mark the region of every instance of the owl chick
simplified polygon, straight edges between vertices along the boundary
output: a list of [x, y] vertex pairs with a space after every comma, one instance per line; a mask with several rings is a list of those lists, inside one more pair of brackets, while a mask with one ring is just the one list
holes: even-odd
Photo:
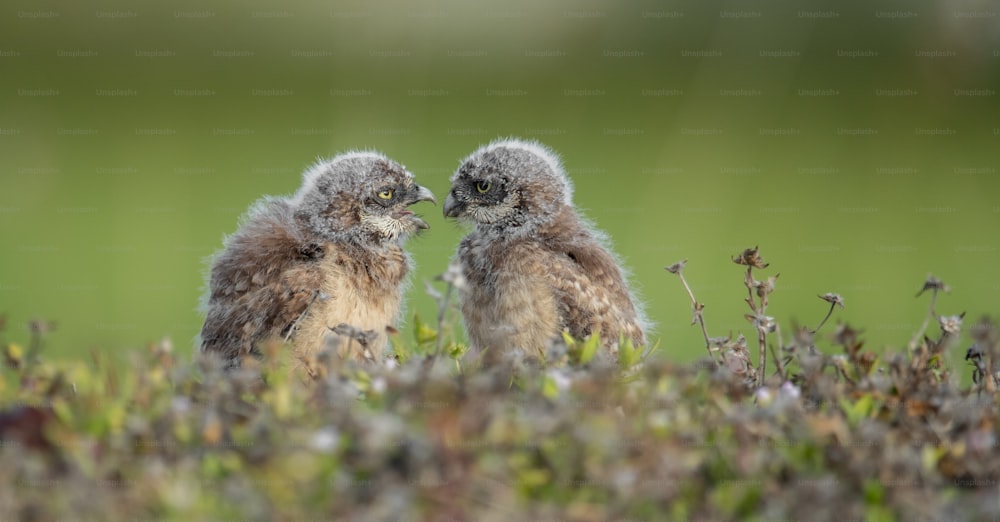
[[466, 158], [451, 179], [452, 187], [443, 209], [445, 216], [475, 223], [474, 230], [461, 241], [454, 261], [465, 280], [460, 287], [461, 309], [473, 350], [483, 352], [489, 362], [510, 350], [521, 349], [530, 357], [543, 358], [546, 348], [565, 331], [579, 340], [598, 333], [606, 353], [615, 354], [621, 335], [638, 345], [645, 344], [644, 315], [631, 296], [622, 270], [605, 245], [604, 237], [579, 215], [572, 203], [572, 186], [555, 153], [537, 143], [511, 139], [497, 141], [482, 147]]
[[235, 366], [244, 355], [256, 354], [259, 343], [274, 339], [290, 339], [299, 358], [311, 355], [331, 341], [338, 344], [342, 356], [379, 360], [387, 343], [386, 328], [395, 324], [400, 312], [401, 296], [412, 261], [401, 245], [407, 237], [429, 226], [407, 207], [421, 201], [435, 201], [431, 191], [415, 184], [412, 175], [403, 166], [376, 152], [349, 152], [315, 164], [304, 172], [302, 186], [291, 197], [265, 197], [253, 205], [244, 217], [238, 230], [224, 241], [224, 249], [214, 257], [211, 268], [205, 322], [201, 331], [201, 351], [218, 353]]

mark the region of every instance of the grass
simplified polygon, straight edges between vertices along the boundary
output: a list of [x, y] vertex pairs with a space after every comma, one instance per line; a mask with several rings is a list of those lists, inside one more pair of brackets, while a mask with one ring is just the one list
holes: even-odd
[[[124, 372], [97, 350], [88, 359], [57, 363], [45, 359], [44, 338], [53, 325], [35, 321], [27, 346], [1, 338], [6, 363], [0, 378], [0, 519], [33, 520], [94, 519], [251, 519], [506, 520], [865, 519], [869, 520], [984, 519], [1000, 517], [996, 374], [993, 370], [1000, 333], [989, 317], [967, 326], [962, 315], [940, 315], [935, 308], [947, 285], [930, 276], [923, 289], [931, 294], [927, 321], [905, 352], [879, 354], [865, 348], [862, 331], [842, 323], [822, 329], [845, 301], [836, 293], [819, 295], [830, 309], [816, 327], [782, 328], [767, 312], [768, 301], [781, 293], [776, 276], [755, 275], [768, 267], [755, 247], [734, 257], [744, 271], [751, 339], [757, 339], [757, 365], [745, 336], [711, 337], [704, 310], [684, 276], [685, 262], [667, 268], [681, 278], [703, 333], [708, 356], [695, 364], [677, 365], [652, 351], [622, 345], [617, 361], [597, 354], [597, 341], [565, 339], [540, 364], [513, 357], [490, 369], [463, 358], [449, 276], [442, 277], [446, 289], [427, 288], [440, 307], [432, 323], [415, 319], [412, 330], [391, 336], [398, 358], [388, 366], [365, 365], [324, 354], [309, 362], [311, 378], [293, 370], [283, 345], [267, 345], [264, 358], [227, 374], [217, 359], [179, 357], [167, 338], [133, 355]], [[951, 366], [963, 328], [972, 338], [967, 370]], [[959, 384], [962, 370], [972, 372], [972, 385]]]

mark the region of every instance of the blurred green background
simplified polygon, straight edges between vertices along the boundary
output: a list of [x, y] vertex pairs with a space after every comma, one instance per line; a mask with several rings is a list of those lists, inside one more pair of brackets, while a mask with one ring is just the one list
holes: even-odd
[[[576, 204], [609, 235], [634, 276], [668, 357], [684, 362], [703, 355], [699, 328], [690, 326], [690, 304], [679, 282], [662, 267], [683, 258], [713, 336], [747, 329], [741, 269], [729, 260], [743, 248], [759, 244], [772, 273], [781, 272], [770, 310], [790, 334], [793, 320], [815, 326], [827, 309], [817, 294], [840, 292], [848, 306], [834, 318], [862, 328], [870, 345], [902, 347], [925, 316], [927, 298], [913, 298], [930, 271], [955, 288], [938, 302], [941, 313], [997, 314], [1000, 283], [997, 261], [1000, 218], [1000, 20], [993, 2], [635, 2], [621, 1], [263, 2], [57, 2], [11, 0], [0, 11], [0, 311], [8, 313], [8, 338], [25, 342], [24, 323], [36, 316], [58, 321], [47, 350], [70, 358], [96, 347], [121, 353], [167, 335], [185, 352], [202, 324], [197, 306], [207, 259], [235, 228], [240, 214], [259, 196], [294, 192], [302, 170], [317, 158], [353, 148], [376, 148], [401, 161], [442, 198], [459, 160], [480, 144], [508, 135], [537, 139], [559, 151], [576, 185]], [[408, 244], [418, 264], [408, 312], [433, 317], [433, 301], [423, 293], [424, 282], [443, 271], [463, 231], [428, 204], [422, 207], [432, 229]]]

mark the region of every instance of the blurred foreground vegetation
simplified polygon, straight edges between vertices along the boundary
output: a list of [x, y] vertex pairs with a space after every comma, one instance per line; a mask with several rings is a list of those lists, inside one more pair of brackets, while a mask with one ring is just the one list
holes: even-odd
[[[934, 303], [948, 287], [932, 277], [923, 288], [931, 303], [926, 334], [915, 332], [911, 350], [880, 355], [865, 348], [861, 332], [833, 318], [824, 328], [785, 328], [763, 319], [773, 288], [755, 278], [767, 266], [753, 248], [733, 259], [746, 267], [752, 331], [771, 347], [767, 376], [761, 384], [745, 337], [708, 338], [709, 356], [694, 364], [679, 365], [623, 347], [617, 361], [593, 353], [594, 342], [554, 346], [543, 364], [513, 358], [494, 368], [482, 368], [462, 357], [463, 347], [454, 342], [454, 310], [436, 293], [443, 311], [437, 324], [421, 323], [393, 337], [398, 357], [385, 366], [361, 365], [322, 353], [310, 363], [312, 377], [293, 370], [282, 345], [267, 346], [263, 360], [245, 360], [243, 369], [225, 374], [218, 359], [179, 357], [167, 338], [133, 354], [124, 372], [99, 350], [85, 360], [52, 362], [43, 350], [49, 324], [35, 320], [27, 343], [1, 338], [6, 363], [0, 377], [0, 518], [7, 520], [123, 519], [382, 520], [605, 520], [766, 519], [833, 520], [995, 519], [1000, 516], [996, 362], [1000, 329], [986, 317], [963, 327], [964, 317], [937, 315]], [[831, 293], [823, 297], [834, 311], [844, 301]], [[970, 367], [954, 367], [955, 354], [965, 355]], [[958, 385], [960, 373], [972, 374], [972, 385]], [[973, 342], [966, 350], [959, 341], [967, 334]], [[683, 263], [669, 268], [682, 276]]]

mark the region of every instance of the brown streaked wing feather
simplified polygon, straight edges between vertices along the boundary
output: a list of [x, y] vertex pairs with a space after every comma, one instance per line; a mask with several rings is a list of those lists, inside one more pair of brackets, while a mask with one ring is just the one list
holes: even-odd
[[629, 295], [624, 277], [615, 260], [602, 246], [589, 236], [578, 234], [570, 240], [546, 243], [546, 262], [551, 268], [546, 273], [560, 300], [560, 309], [570, 334], [577, 338], [583, 338], [599, 331], [605, 347], [616, 346], [619, 335], [623, 334], [638, 344], [644, 343], [644, 336], [638, 323], [636, 311]]
[[228, 357], [236, 357], [251, 352], [255, 344], [270, 337], [283, 335], [296, 319], [306, 310], [320, 288], [322, 276], [316, 261], [323, 256], [322, 246], [308, 240], [297, 225], [291, 210], [284, 201], [266, 201], [226, 243], [226, 248], [212, 264], [209, 307], [202, 333], [203, 350], [218, 352]]

